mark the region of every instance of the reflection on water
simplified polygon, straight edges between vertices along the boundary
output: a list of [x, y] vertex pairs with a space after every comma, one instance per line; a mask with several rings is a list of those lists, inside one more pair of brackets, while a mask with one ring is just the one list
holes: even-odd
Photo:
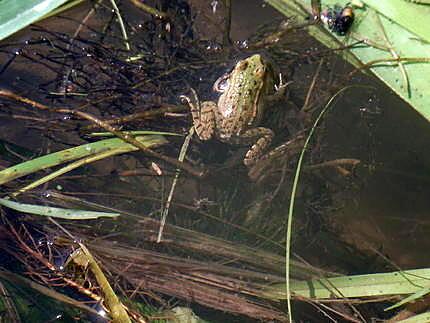
[[338, 197], [338, 202], [343, 206], [333, 219], [341, 229], [343, 237], [364, 249], [377, 250], [386, 256], [394, 263], [403, 268], [414, 268], [428, 265], [428, 261], [423, 256], [429, 242], [426, 238], [427, 224], [426, 216], [430, 205], [428, 185], [430, 178], [428, 174], [430, 155], [427, 146], [430, 139], [429, 125], [425, 120], [403, 102], [377, 83], [369, 82], [375, 88], [367, 103], [365, 94], [361, 99], [357, 98], [333, 109], [328, 120], [328, 145], [330, 154], [343, 153], [363, 160], [363, 164], [350, 188]]

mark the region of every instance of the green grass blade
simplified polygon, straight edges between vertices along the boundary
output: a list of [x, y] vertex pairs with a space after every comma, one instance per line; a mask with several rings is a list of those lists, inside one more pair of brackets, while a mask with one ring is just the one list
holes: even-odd
[[72, 220], [81, 220], [96, 219], [102, 217], [106, 217], [110, 218], [119, 216], [119, 213], [101, 212], [60, 208], [27, 204], [20, 203], [16, 202], [6, 199], [0, 198], [0, 205], [10, 208], [16, 211], [26, 213], [43, 216], [47, 216], [55, 218], [65, 219]]
[[[134, 136], [151, 135], [156, 135], [175, 136], [183, 136], [183, 134], [174, 133], [170, 132], [157, 131], [149, 130], [138, 130], [136, 131], [126, 131], [122, 132], [125, 134], [129, 134]], [[94, 132], [96, 133], [91, 133], [86, 135], [86, 136], [91, 138], [102, 137], [112, 137], [115, 135], [110, 132]]]
[[[29, 174], [74, 160], [101, 153], [113, 150], [119, 151], [118, 153], [139, 150], [136, 147], [125, 142], [118, 138], [112, 138], [82, 145], [50, 154], [27, 161], [0, 171], [0, 185]], [[144, 136], [135, 138], [139, 141], [142, 142], [145, 146], [150, 147], [163, 144], [167, 142], [162, 136]]]
[[320, 122], [327, 111], [332, 105], [335, 99], [344, 92], [354, 87], [350, 86], [342, 89], [332, 96], [325, 106], [321, 111], [317, 117], [307, 137], [303, 147], [300, 154], [297, 164], [294, 178], [292, 188], [290, 199], [286, 233], [286, 253], [285, 257], [286, 261], [285, 280], [286, 282], [284, 286], [286, 291], [287, 299], [287, 304], [289, 319], [290, 322], [294, 321], [291, 316], [290, 287], [290, 261], [291, 247], [292, 225], [294, 214], [295, 198], [302, 167], [304, 156], [314, 132]]
[[430, 322], [430, 312], [426, 312], [414, 316], [404, 320], [398, 321], [398, 323], [425, 323]]
[[66, 0], [0, 0], [0, 40], [5, 38], [20, 30], [43, 17], [51, 11], [68, 1]]
[[413, 302], [414, 301], [430, 293], [430, 288], [428, 287], [426, 288], [424, 288], [409, 296], [400, 301], [393, 305], [385, 309], [385, 311], [391, 310], [399, 307], [407, 303]]
[[[420, 292], [424, 288], [430, 287], [430, 268], [420, 269], [400, 271], [388, 273], [381, 273], [362, 275], [344, 276], [331, 278], [317, 279], [309, 281], [291, 281], [290, 288], [292, 293], [306, 298], [323, 299], [338, 297], [354, 298], [361, 297], [381, 296], [409, 294]], [[277, 284], [266, 289], [266, 296], [273, 299], [286, 299], [285, 284]]]

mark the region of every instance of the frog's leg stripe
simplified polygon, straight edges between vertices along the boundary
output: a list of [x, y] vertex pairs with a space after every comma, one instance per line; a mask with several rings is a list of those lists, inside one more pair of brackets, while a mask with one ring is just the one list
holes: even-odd
[[198, 136], [201, 140], [209, 140], [213, 136], [215, 128], [215, 117], [213, 109], [213, 103], [209, 102], [202, 102], [201, 107], [201, 111], [194, 111], [196, 112], [191, 111], [192, 113], [194, 124], [195, 129]]
[[258, 138], [258, 139], [247, 152], [244, 159], [244, 164], [248, 167], [253, 165], [263, 154], [267, 148], [270, 144], [274, 136], [273, 131], [267, 128], [260, 127], [247, 130], [242, 136], [244, 138]]

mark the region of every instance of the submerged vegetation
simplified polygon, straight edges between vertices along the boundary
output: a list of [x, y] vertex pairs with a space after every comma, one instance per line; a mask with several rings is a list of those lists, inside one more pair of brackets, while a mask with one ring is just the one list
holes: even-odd
[[[0, 43], [1, 168], [0, 285], [0, 306], [2, 317], [11, 322], [73, 321], [154, 322], [244, 321], [339, 321], [364, 322], [374, 319], [426, 321], [428, 269], [404, 270], [379, 251], [363, 247], [364, 236], [358, 242], [348, 238], [332, 217], [341, 208], [350, 188], [377, 169], [372, 150], [367, 159], [351, 151], [337, 152], [330, 148], [330, 117], [349, 104], [358, 106], [359, 120], [370, 123], [381, 114], [379, 106], [370, 104], [382, 87], [359, 71], [368, 71], [390, 59], [354, 57], [363, 45], [396, 55], [395, 45], [385, 36], [386, 49], [356, 40], [365, 8], [355, 4], [340, 6], [329, 12], [330, 24], [311, 18], [316, 3], [302, 4], [298, 1], [267, 1], [289, 18], [271, 18], [246, 31], [246, 41], [238, 41], [242, 19], [231, 1], [218, 2], [188, 1], [109, 1], [70, 1], [52, 13], [42, 12], [19, 26], [50, 16]], [[429, 63], [426, 57], [404, 60], [397, 56], [391, 61], [397, 64], [408, 99], [421, 114], [428, 116], [420, 107], [428, 98], [417, 98], [416, 70], [405, 68], [405, 63]], [[0, 37], [6, 37], [16, 30], [4, 30], [13, 21], [0, 15]], [[308, 31], [320, 41], [330, 38], [329, 50], [309, 38]], [[354, 67], [345, 64], [338, 54], [347, 58]], [[389, 73], [386, 65], [379, 76]]]

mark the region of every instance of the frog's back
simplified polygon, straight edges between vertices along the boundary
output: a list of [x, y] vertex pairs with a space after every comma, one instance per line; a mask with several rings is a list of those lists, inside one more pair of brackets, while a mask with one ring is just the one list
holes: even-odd
[[[237, 94], [240, 96], [231, 95], [230, 97], [228, 92], [223, 94], [219, 101], [221, 103], [215, 113], [216, 131], [217, 135], [221, 140], [230, 138], [234, 136], [238, 136], [245, 131], [255, 123], [256, 119], [253, 112], [253, 103], [251, 103], [247, 100], [243, 100], [240, 93]], [[232, 96], [237, 100], [231, 100]]]

